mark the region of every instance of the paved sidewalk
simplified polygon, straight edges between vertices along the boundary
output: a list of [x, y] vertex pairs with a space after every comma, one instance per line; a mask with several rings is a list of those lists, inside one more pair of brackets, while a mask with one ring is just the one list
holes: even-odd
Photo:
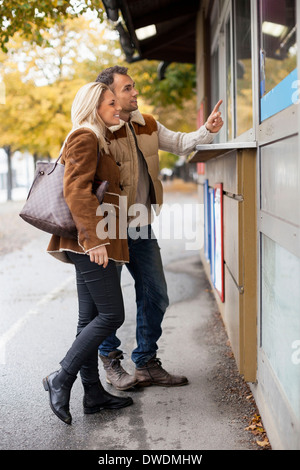
[[[41, 385], [41, 378], [54, 369], [74, 337], [77, 303], [73, 267], [61, 264], [44, 253], [49, 237], [28, 226], [17, 218], [18, 203], [0, 207], [2, 238], [9, 248], [0, 257], [0, 276], [2, 316], [3, 320], [0, 333], [0, 342], [8, 331], [14, 332], [7, 343], [6, 362], [0, 365], [1, 449], [47, 449], [106, 450], [261, 450], [255, 441], [260, 438], [245, 429], [257, 411], [248, 387], [239, 375], [216, 304], [197, 252], [185, 252], [183, 241], [159, 240], [169, 290], [170, 304], [163, 323], [163, 335], [159, 342], [159, 356], [167, 371], [186, 375], [190, 382], [187, 386], [175, 388], [151, 387], [127, 392], [134, 400], [133, 406], [114, 412], [107, 411], [94, 415], [82, 415], [82, 386], [79, 379], [75, 383], [71, 398], [72, 426], [67, 427], [54, 416], [48, 405], [48, 398]], [[124, 367], [133, 372], [130, 353], [134, 346], [135, 326], [135, 302], [133, 281], [125, 268], [122, 281], [126, 313], [126, 321], [119, 333], [126, 351]], [[194, 194], [166, 193], [166, 202], [198, 202]], [[9, 244], [12, 236], [5, 235], [4, 227], [14, 234], [17, 249], [10, 251]], [[123, 395], [106, 385], [110, 392]], [[15, 328], [22, 321], [22, 329]], [[103, 384], [104, 375], [100, 364]], [[25, 230], [28, 238], [24, 241]], [[14, 222], [19, 230], [13, 228]]]
[[27, 243], [34, 239], [38, 238], [40, 236], [40, 232], [33, 227], [23, 221], [18, 214], [24, 205], [24, 201], [9, 201], [5, 202], [0, 202], [0, 256], [22, 248]]

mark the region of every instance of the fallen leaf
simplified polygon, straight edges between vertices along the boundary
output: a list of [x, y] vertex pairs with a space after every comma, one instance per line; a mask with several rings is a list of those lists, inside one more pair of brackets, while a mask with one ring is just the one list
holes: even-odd
[[269, 446], [269, 442], [268, 439], [264, 439], [266, 440], [260, 441], [257, 440], [256, 442], [260, 447], [264, 447]]
[[256, 429], [256, 425], [254, 424], [250, 425], [249, 426], [244, 429], [246, 430], [255, 430]]

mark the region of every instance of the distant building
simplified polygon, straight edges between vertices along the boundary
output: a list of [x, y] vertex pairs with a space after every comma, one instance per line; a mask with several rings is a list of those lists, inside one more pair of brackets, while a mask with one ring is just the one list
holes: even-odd
[[[33, 180], [34, 174], [34, 160], [31, 154], [27, 152], [23, 153], [19, 152], [15, 152], [11, 158], [12, 172], [12, 199], [26, 199], [28, 191]], [[8, 162], [6, 152], [2, 149], [0, 149], [0, 202], [4, 202], [7, 200], [8, 188]]]

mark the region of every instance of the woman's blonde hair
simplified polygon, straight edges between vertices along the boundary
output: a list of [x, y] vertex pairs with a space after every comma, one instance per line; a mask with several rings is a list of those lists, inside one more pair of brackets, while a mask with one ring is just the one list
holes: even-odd
[[73, 102], [71, 110], [71, 118], [73, 126], [71, 132], [82, 127], [92, 129], [97, 136], [100, 144], [100, 147], [107, 151], [107, 144], [105, 139], [106, 127], [98, 113], [98, 109], [104, 97], [104, 93], [109, 89], [107, 85], [97, 82], [91, 82], [81, 87], [78, 91]]

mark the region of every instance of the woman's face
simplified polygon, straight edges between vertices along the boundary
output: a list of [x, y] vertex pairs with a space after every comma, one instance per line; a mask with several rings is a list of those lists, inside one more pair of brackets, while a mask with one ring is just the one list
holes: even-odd
[[119, 114], [122, 109], [112, 91], [106, 90], [103, 95], [103, 99], [97, 111], [100, 116], [107, 127], [108, 127], [120, 124], [120, 119]]

